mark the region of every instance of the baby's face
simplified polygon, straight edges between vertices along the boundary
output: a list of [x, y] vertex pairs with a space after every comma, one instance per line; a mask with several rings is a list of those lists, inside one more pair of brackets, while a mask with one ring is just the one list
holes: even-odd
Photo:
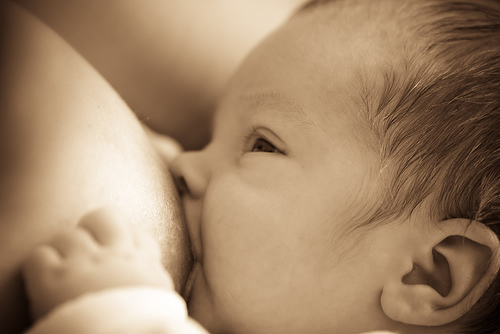
[[370, 311], [373, 319], [377, 318], [375, 303], [379, 297], [376, 279], [385, 268], [367, 254], [373, 254], [370, 233], [353, 230], [360, 215], [372, 200], [378, 186], [375, 176], [377, 156], [364, 142], [369, 136], [360, 132], [363, 120], [353, 99], [358, 62], [367, 49], [357, 38], [356, 29], [349, 30], [346, 26], [357, 25], [349, 16], [337, 22], [343, 29], [324, 28], [315, 15], [306, 15], [295, 18], [256, 49], [250, 56], [234, 78], [216, 116], [212, 141], [203, 151], [183, 153], [172, 165], [173, 174], [184, 184], [183, 202], [193, 249], [198, 263], [192, 274], [194, 278], [189, 307], [190, 314], [214, 333], [273, 333], [360, 332], [372, 326], [362, 317], [353, 322], [353, 317]]

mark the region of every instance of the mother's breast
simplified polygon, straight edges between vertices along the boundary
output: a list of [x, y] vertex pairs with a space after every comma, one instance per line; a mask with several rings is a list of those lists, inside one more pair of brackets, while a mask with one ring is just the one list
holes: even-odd
[[181, 290], [190, 267], [190, 249], [176, 190], [164, 164], [153, 149], [136, 117], [109, 84], [77, 53], [62, 39], [37, 19], [16, 5], [8, 4], [2, 10], [0, 55], [0, 162], [0, 333], [17, 333], [27, 326], [28, 312], [21, 282], [20, 265], [28, 253], [37, 245], [48, 240], [64, 225], [74, 225], [84, 213], [97, 207], [111, 205], [119, 208], [134, 222], [142, 225], [158, 239], [162, 247], [164, 264], [173, 276], [177, 289]]

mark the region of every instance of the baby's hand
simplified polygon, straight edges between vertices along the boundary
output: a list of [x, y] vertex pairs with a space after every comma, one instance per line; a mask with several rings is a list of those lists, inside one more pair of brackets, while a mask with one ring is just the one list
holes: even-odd
[[127, 222], [126, 218], [114, 211], [108, 210], [98, 210], [83, 217], [76, 228], [69, 229], [59, 234], [51, 243], [38, 247], [25, 262], [23, 270], [28, 295], [30, 299], [33, 317], [38, 319], [60, 304], [86, 293], [115, 287], [135, 285], [143, 285], [168, 289], [173, 289], [173, 284], [170, 276], [161, 265], [158, 245], [148, 234]]

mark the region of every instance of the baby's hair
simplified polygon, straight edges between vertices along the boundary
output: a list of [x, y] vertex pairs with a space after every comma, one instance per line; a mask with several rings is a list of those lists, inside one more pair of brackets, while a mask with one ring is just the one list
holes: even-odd
[[[411, 212], [426, 199], [431, 198], [434, 204], [433, 213], [438, 219], [464, 218], [481, 222], [500, 236], [500, 1], [490, 0], [467, 1], [463, 0], [419, 0], [403, 3], [393, 0], [394, 5], [412, 9], [403, 20], [406, 29], [410, 34], [401, 49], [403, 61], [381, 67], [383, 82], [380, 90], [365, 94], [363, 104], [371, 130], [377, 139], [377, 148], [381, 156], [381, 174], [387, 190], [367, 222], [384, 221]], [[489, 289], [467, 315], [457, 321], [454, 327], [456, 333], [486, 334], [500, 333], [500, 275], [496, 277]], [[341, 0], [315, 0], [306, 4], [301, 11], [306, 11]]]

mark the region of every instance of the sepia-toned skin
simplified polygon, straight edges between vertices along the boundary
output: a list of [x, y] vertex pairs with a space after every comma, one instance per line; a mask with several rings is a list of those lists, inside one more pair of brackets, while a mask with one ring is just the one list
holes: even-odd
[[153, 147], [141, 124], [129, 108], [99, 73], [60, 37], [32, 15], [16, 5], [2, 3], [1, 39], [0, 128], [0, 155], [0, 333], [19, 333], [30, 324], [28, 304], [23, 289], [20, 266], [25, 257], [34, 247], [51, 239], [54, 234], [66, 226], [74, 226], [83, 214], [98, 207], [111, 206], [118, 208], [135, 224], [141, 225], [161, 243], [163, 264], [173, 276], [177, 291], [181, 291], [191, 264], [189, 245], [178, 203], [178, 196], [165, 162]]
[[[214, 332], [269, 333], [356, 333], [381, 327], [412, 334], [449, 332], [447, 328], [428, 327], [431, 318], [433, 326], [448, 324], [464, 314], [489, 285], [488, 279], [498, 268], [499, 260], [486, 256], [479, 260], [492, 265], [477, 285], [464, 275], [454, 275], [444, 283], [465, 291], [458, 301], [442, 296], [416, 274], [409, 283], [401, 279], [413, 270], [415, 264], [431, 265], [433, 247], [446, 254], [452, 266], [459, 266], [458, 274], [473, 269], [484, 272], [472, 256], [476, 248], [442, 244], [450, 236], [464, 235], [471, 230], [478, 244], [491, 237], [490, 256], [498, 247], [498, 238], [483, 225], [452, 219], [438, 225], [425, 202], [404, 223], [359, 227], [360, 216], [378, 192], [379, 156], [366, 145], [367, 139], [359, 130], [358, 80], [360, 74], [376, 77], [377, 65], [390, 56], [392, 36], [364, 25], [372, 12], [362, 10], [341, 15], [336, 25], [323, 24], [329, 15], [297, 16], [252, 53], [233, 81], [217, 113], [213, 140], [205, 150], [181, 154], [170, 166], [182, 190], [187, 223], [197, 263], [189, 308], [191, 315]], [[2, 20], [1, 90], [0, 259], [0, 332], [20, 332], [30, 322], [19, 271], [20, 264], [33, 247], [48, 240], [65, 226], [73, 226], [84, 213], [97, 207], [114, 206], [161, 242], [164, 266], [173, 274], [177, 289], [181, 291], [189, 266], [189, 251], [178, 202], [162, 151], [153, 148], [162, 137], [149, 138], [146, 130], [107, 82], [73, 49], [38, 20], [21, 9], [9, 5], [0, 12], [7, 13]], [[401, 307], [415, 304], [431, 312], [414, 315], [413, 308]], [[404, 293], [413, 286], [424, 294]], [[436, 310], [433, 305], [445, 305]]]
[[367, 215], [381, 188], [378, 153], [366, 144], [372, 137], [363, 130], [363, 115], [358, 103], [360, 96], [359, 73], [376, 79], [380, 63], [389, 57], [393, 41], [366, 24], [369, 11], [364, 7], [335, 16], [337, 8], [328, 8], [297, 15], [255, 48], [234, 76], [215, 116], [212, 142], [202, 151], [182, 152], [170, 165], [175, 177], [185, 184], [182, 198], [196, 263], [192, 291], [188, 304], [190, 315], [213, 333], [358, 333], [380, 329], [400, 330], [405, 333], [421, 333], [419, 329], [389, 320], [380, 307], [380, 294], [386, 282], [408, 270], [400, 259], [401, 241], [409, 237], [410, 223], [399, 229], [395, 223], [365, 229], [359, 228], [363, 215]]
[[[402, 18], [392, 19], [403, 9], [395, 1], [340, 2], [339, 6], [320, 6], [295, 16], [255, 48], [234, 76], [216, 112], [212, 140], [203, 150], [182, 153], [169, 165], [182, 191], [182, 200], [196, 264], [188, 282], [189, 314], [212, 333], [278, 334], [329, 333], [352, 334], [383, 329], [408, 334], [459, 332], [453, 322], [466, 314], [491, 283], [500, 265], [499, 239], [486, 225], [460, 217], [442, 219], [432, 208], [441, 199], [431, 195], [408, 214], [404, 212], [385, 220], [372, 222], [369, 218], [381, 203], [380, 198], [389, 192], [386, 181], [392, 175], [391, 167], [381, 163], [379, 139], [368, 120], [370, 113], [362, 103], [383, 91], [385, 70], [404, 62], [406, 39], [416, 37], [407, 31]], [[435, 252], [446, 255], [446, 261], [434, 261]], [[442, 295], [434, 282], [452, 291]], [[449, 242], [449, 237], [463, 237], [463, 242]], [[430, 276], [417, 269], [433, 268]]]
[[355, 228], [358, 215], [373, 202], [380, 185], [376, 177], [378, 157], [361, 138], [359, 120], [362, 116], [353, 98], [358, 92], [355, 84], [360, 70], [372, 74], [376, 70], [363, 62], [363, 54], [370, 54], [375, 63], [384, 56], [384, 51], [363, 42], [365, 12], [349, 12], [331, 23], [335, 8], [311, 14], [298, 15], [254, 49], [233, 78], [215, 116], [212, 142], [204, 150], [182, 153], [170, 164], [174, 175], [186, 183], [182, 196], [191, 241], [197, 263], [189, 308], [189, 313], [212, 333], [356, 333], [383, 328], [396, 329], [383, 314], [378, 304], [382, 283], [393, 262], [383, 247], [393, 247], [394, 227], [373, 229], [364, 233]]
[[[28, 303], [24, 294], [19, 267], [26, 255], [37, 245], [47, 241], [63, 226], [74, 225], [85, 212], [100, 206], [115, 205], [133, 221], [146, 227], [160, 242], [164, 251], [163, 262], [173, 277], [178, 291], [182, 290], [191, 262], [187, 238], [182, 223], [182, 214], [178, 209], [178, 197], [164, 163], [157, 155], [170, 149], [165, 146], [155, 153], [133, 111], [141, 121], [173, 136], [188, 148], [202, 147], [208, 139], [210, 111], [230, 75], [245, 54], [260, 38], [279, 24], [304, 0], [266, 1], [223, 1], [207, 4], [194, 1], [154, 1], [140, 4], [134, 1], [108, 2], [104, 7], [100, 1], [19, 0], [20, 7], [2, 3], [0, 58], [0, 119], [0, 306], [0, 332], [18, 333], [29, 325]], [[163, 140], [155, 135], [152, 143]]]

